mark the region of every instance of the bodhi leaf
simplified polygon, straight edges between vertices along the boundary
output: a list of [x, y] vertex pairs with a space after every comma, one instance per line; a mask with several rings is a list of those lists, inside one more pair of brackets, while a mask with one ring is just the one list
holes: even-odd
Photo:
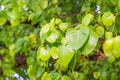
[[93, 15], [92, 14], [88, 14], [83, 18], [82, 23], [83, 26], [87, 26], [93, 18]]
[[112, 56], [112, 48], [113, 44], [112, 46], [113, 40], [112, 39], [108, 39], [108, 41], [107, 39], [103, 45], [103, 50], [105, 55], [108, 56]]
[[57, 59], [58, 57], [58, 48], [56, 47], [52, 47], [50, 51], [49, 52], [53, 59]]
[[107, 39], [111, 39], [113, 36], [112, 32], [105, 32], [105, 37], [106, 41]]
[[42, 77], [41, 80], [51, 80], [50, 74], [49, 74], [46, 72], [45, 72]]
[[48, 0], [40, 0], [40, 5], [42, 9], [43, 9], [47, 8], [48, 4]]
[[113, 24], [115, 20], [115, 16], [110, 12], [105, 12], [102, 17], [102, 21], [103, 23], [107, 28]]
[[96, 46], [98, 41], [98, 37], [97, 33], [96, 33], [92, 30], [90, 30], [90, 34], [89, 38], [82, 48], [81, 47], [82, 54], [87, 55], [88, 55], [94, 50]]
[[118, 37], [113, 38], [113, 53], [114, 57], [119, 58], [120, 56], [120, 48], [119, 50], [120, 46], [120, 36], [116, 36]]
[[101, 26], [100, 26], [96, 28], [96, 33], [100, 36], [98, 37], [102, 37], [104, 34], [104, 28]]
[[66, 76], [62, 76], [61, 80], [70, 80], [70, 77]]
[[50, 58], [50, 54], [48, 50], [43, 47], [41, 48], [39, 48], [37, 54], [37, 58], [38, 62], [40, 58], [42, 61], [46, 61]]
[[1, 17], [0, 18], [0, 25], [1, 25], [5, 24], [7, 20], [5, 19], [7, 18]]
[[59, 80], [60, 76], [60, 74], [58, 72], [52, 71], [50, 74], [51, 79], [54, 80]]
[[14, 58], [15, 54], [14, 50], [15, 46], [15, 44], [11, 44], [9, 47], [9, 53], [12, 58]]
[[51, 33], [46, 39], [48, 42], [52, 44], [53, 43], [57, 40], [59, 36], [59, 32], [57, 31], [55, 31]]
[[60, 30], [64, 31], [63, 32], [68, 29], [69, 25], [68, 23], [60, 23], [59, 26]]
[[[31, 80], [36, 80], [36, 74], [37, 70], [36, 72], [36, 66], [30, 65], [28, 69], [27, 70], [28, 75]], [[34, 68], [33, 69], [33, 67], [34, 67]]]
[[66, 35], [66, 37], [68, 44], [68, 45], [72, 46], [70, 47], [76, 50], [80, 49], [86, 41], [88, 39], [89, 33], [89, 28], [87, 27], [82, 27], [78, 30], [69, 31]]
[[120, 56], [120, 48], [119, 50], [120, 44], [120, 36], [117, 36], [117, 37], [106, 40], [104, 44], [103, 45], [103, 49], [106, 56], [114, 56], [115, 58], [119, 58]]
[[46, 34], [49, 30], [50, 28], [50, 24], [47, 24], [41, 28], [41, 32], [42, 34]]
[[69, 63], [74, 55], [74, 51], [73, 50], [70, 46], [66, 45], [68, 46], [61, 46], [60, 45], [58, 54], [59, 60], [60, 65], [65, 67], [66, 65], [67, 67]]

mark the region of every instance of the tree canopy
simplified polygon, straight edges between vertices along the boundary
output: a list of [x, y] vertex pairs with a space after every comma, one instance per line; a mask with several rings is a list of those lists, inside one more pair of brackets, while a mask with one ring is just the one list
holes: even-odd
[[0, 79], [2, 80], [6, 79], [11, 80], [40, 80], [98, 80], [119, 80], [120, 78], [120, 48], [119, 50], [120, 44], [120, 0], [0, 0]]

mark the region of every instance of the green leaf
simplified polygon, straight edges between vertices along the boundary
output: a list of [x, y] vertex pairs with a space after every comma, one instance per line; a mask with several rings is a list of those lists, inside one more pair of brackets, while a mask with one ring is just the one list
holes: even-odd
[[73, 57], [75, 52], [73, 50], [70, 46], [66, 45], [68, 46], [60, 46], [59, 49], [58, 58], [59, 56], [59, 61], [60, 65], [65, 67], [68, 66], [69, 63]]
[[91, 14], [87, 14], [82, 20], [82, 25], [84, 26], [88, 26], [90, 22], [93, 18], [94, 16]]
[[48, 50], [43, 47], [40, 47], [37, 52], [37, 60], [39, 61], [40, 58], [42, 61], [46, 61], [49, 60], [50, 56], [50, 54]]
[[96, 33], [100, 36], [98, 37], [102, 37], [104, 34], [104, 28], [101, 26], [100, 26], [96, 28]]
[[[29, 4], [28, 4], [30, 6], [30, 9], [32, 9], [34, 11], [38, 13], [41, 14], [42, 12], [43, 11], [42, 6], [43, 6], [43, 8], [46, 8], [46, 3], [44, 3], [44, 1], [46, 2], [46, 0], [43, 1], [43, 0], [36, 0], [35, 2], [34, 0], [29, 0]], [[45, 4], [44, 6], [43, 4]], [[42, 4], [42, 5], [41, 4]]]
[[111, 76], [110, 80], [117, 80], [118, 78], [118, 77], [117, 73], [113, 72], [112, 74], [111, 72]]
[[116, 5], [117, 4], [117, 0], [110, 0], [113, 5]]
[[31, 80], [36, 80], [37, 76], [36, 78], [36, 71], [37, 73], [36, 68], [36, 66], [32, 65], [30, 65], [27, 70], [28, 75]]
[[41, 80], [51, 80], [50, 74], [49, 74], [46, 72], [45, 72], [42, 77]]
[[37, 78], [40, 78], [43, 74], [45, 72], [45, 68], [38, 67], [37, 70], [37, 76], [36, 74]]
[[105, 55], [108, 56], [112, 56], [113, 53], [112, 52], [113, 48], [112, 50], [113, 42], [113, 40], [112, 39], [108, 39], [108, 41], [107, 39], [103, 45], [103, 50]]
[[94, 72], [93, 75], [95, 79], [98, 79], [100, 76], [100, 72]]
[[52, 47], [49, 52], [53, 59], [57, 59], [58, 57], [58, 48], [56, 47]]
[[50, 29], [50, 24], [47, 24], [41, 28], [41, 32], [42, 34], [46, 34]]
[[106, 26], [107, 30], [109, 27], [110, 26], [114, 23], [115, 19], [115, 16], [110, 12], [105, 12], [102, 17], [102, 23]]
[[9, 54], [13, 59], [15, 55], [14, 49], [15, 47], [15, 44], [11, 44], [9, 47]]
[[113, 56], [109, 56], [108, 58], [108, 62], [113, 63], [115, 61], [115, 57]]
[[27, 64], [30, 65], [34, 63], [35, 61], [33, 57], [27, 57]]
[[13, 76], [15, 72], [11, 69], [3, 69], [4, 75], [11, 77]]
[[1, 25], [5, 24], [7, 20], [5, 19], [7, 18], [1, 17], [0, 18], [0, 25]]
[[70, 70], [74, 70], [76, 63], [76, 56], [75, 54], [69, 64], [69, 67], [72, 69]]
[[107, 39], [111, 39], [113, 35], [112, 32], [105, 32], [105, 37], [106, 41]]
[[89, 38], [86, 43], [85, 43], [81, 49], [82, 54], [87, 55], [88, 55], [94, 50], [96, 46], [98, 41], [98, 37], [97, 33], [96, 33], [92, 30], [90, 30], [90, 34]]
[[53, 70], [50, 74], [51, 80], [59, 80], [60, 76], [60, 74], [54, 71]]
[[61, 80], [70, 80], [70, 77], [66, 76], [62, 76]]
[[103, 71], [101, 74], [100, 79], [98, 80], [108, 80], [107, 75], [108, 74], [107, 71]]
[[113, 41], [113, 55], [117, 58], [119, 58], [120, 56], [120, 48], [119, 50], [120, 46], [120, 36], [118, 36], [114, 38]]
[[61, 41], [62, 45], [67, 45], [67, 42], [66, 37], [62, 37]]
[[76, 30], [70, 31], [66, 33], [66, 38], [69, 46], [70, 44], [71, 48], [75, 49], [76, 50], [80, 49], [84, 44], [88, 38], [89, 34], [89, 28], [87, 27], [83, 27], [78, 30]]
[[86, 78], [86, 77], [85, 73], [79, 73], [79, 75], [76, 80], [85, 80]]
[[40, 0], [40, 5], [42, 9], [44, 9], [48, 7], [48, 0]]
[[59, 36], [59, 32], [57, 31], [53, 32], [45, 39], [48, 41], [48, 42], [52, 44], [53, 43], [57, 40]]
[[60, 30], [64, 32], [65, 31], [68, 29], [69, 25], [68, 23], [60, 23], [59, 26]]

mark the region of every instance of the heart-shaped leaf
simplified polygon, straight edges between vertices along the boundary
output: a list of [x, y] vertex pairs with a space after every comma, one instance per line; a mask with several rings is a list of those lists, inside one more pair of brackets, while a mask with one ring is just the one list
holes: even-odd
[[73, 49], [69, 46], [68, 45], [66, 46], [61, 46], [60, 45], [58, 54], [59, 60], [59, 62], [61, 66], [67, 66], [71, 60], [74, 55], [74, 53]]
[[89, 33], [89, 28], [87, 27], [82, 27], [78, 30], [75, 30], [71, 31], [73, 30], [69, 31], [66, 35], [66, 38], [68, 43], [71, 47], [72, 48], [76, 50], [80, 49], [86, 41], [88, 39]]
[[88, 55], [94, 50], [96, 46], [98, 41], [98, 37], [97, 33], [96, 33], [92, 30], [91, 29], [89, 38], [85, 44], [81, 49], [81, 50], [84, 55]]
[[118, 36], [114, 38], [113, 41], [113, 55], [117, 58], [119, 58], [120, 56], [120, 48], [119, 50], [120, 46], [120, 36]]
[[92, 14], [88, 14], [83, 18], [82, 23], [83, 26], [87, 26], [93, 18], [93, 15]]
[[41, 48], [39, 48], [37, 52], [37, 58], [38, 62], [40, 58], [42, 61], [46, 61], [50, 58], [50, 54], [48, 50], [43, 47]]
[[52, 47], [50, 51], [49, 52], [53, 59], [57, 59], [58, 57], [58, 48], [56, 47]]

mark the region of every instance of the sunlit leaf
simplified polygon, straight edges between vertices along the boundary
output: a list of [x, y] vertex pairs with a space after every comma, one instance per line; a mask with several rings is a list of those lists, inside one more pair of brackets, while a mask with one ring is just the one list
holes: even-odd
[[103, 23], [107, 28], [113, 24], [115, 20], [115, 16], [110, 12], [105, 12], [102, 17], [102, 21]]
[[82, 24], [83, 26], [87, 26], [93, 18], [93, 15], [91, 14], [87, 14], [82, 20]]
[[81, 48], [84, 44], [88, 38], [89, 34], [89, 28], [87, 27], [83, 27], [81, 28], [79, 29], [81, 30], [77, 30], [71, 31], [67, 33], [66, 34], [66, 38], [68, 43], [73, 49], [77, 50]]
[[119, 50], [120, 44], [120, 36], [118, 36], [114, 38], [113, 41], [113, 55], [117, 58], [119, 58], [120, 56], [120, 48]]
[[53, 43], [57, 40], [59, 36], [59, 32], [57, 31], [53, 32], [45, 39], [48, 41], [48, 42], [52, 44]]
[[58, 48], [56, 47], [52, 47], [50, 51], [49, 52], [53, 59], [57, 59], [58, 57]]
[[95, 32], [91, 30], [90, 33], [89, 39], [87, 41], [83, 46], [81, 49], [82, 53], [82, 54], [87, 55], [88, 55], [94, 50], [96, 46], [98, 41], [98, 36], [96, 32], [95, 34]]
[[60, 30], [64, 31], [63, 32], [68, 29], [69, 25], [68, 23], [60, 23], [59, 26]]
[[50, 74], [49, 74], [46, 72], [45, 72], [42, 77], [41, 80], [51, 80]]
[[37, 52], [37, 60], [41, 59], [41, 60], [45, 61], [49, 60], [50, 56], [50, 54], [48, 50], [43, 47], [40, 47]]
[[68, 66], [69, 63], [74, 55], [74, 53], [75, 53], [71, 47], [67, 45], [68, 46], [60, 46], [59, 49], [58, 58], [59, 56], [59, 62], [61, 66]]

